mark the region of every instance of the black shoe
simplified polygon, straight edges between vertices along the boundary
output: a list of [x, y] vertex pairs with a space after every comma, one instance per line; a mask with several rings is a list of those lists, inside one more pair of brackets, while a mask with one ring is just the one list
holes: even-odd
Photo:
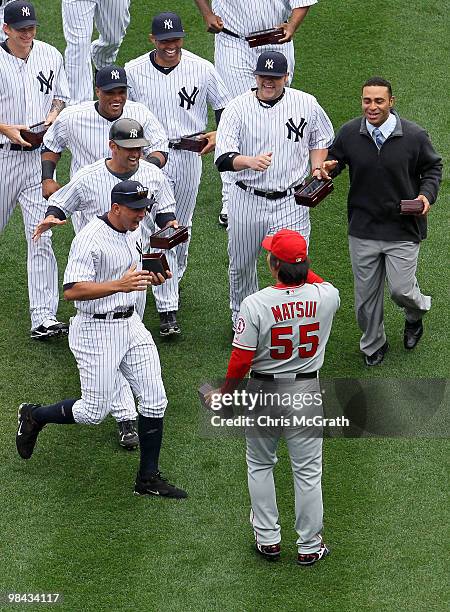
[[413, 349], [416, 346], [423, 334], [424, 329], [422, 320], [421, 319], [416, 322], [412, 323], [405, 321], [404, 334], [404, 347], [409, 350]]
[[322, 542], [321, 546], [318, 552], [306, 554], [298, 553], [297, 564], [304, 566], [310, 566], [314, 564], [325, 557], [330, 554], [330, 551], [324, 543]]
[[375, 366], [381, 364], [389, 348], [387, 340], [384, 345], [377, 350], [376, 352], [371, 355], [364, 355], [365, 362], [367, 366]]
[[147, 480], [142, 480], [139, 474], [137, 474], [134, 491], [134, 495], [152, 495], [170, 498], [175, 498], [179, 499], [187, 497], [187, 492], [169, 483], [166, 478], [163, 477], [160, 472], [156, 472], [153, 477]]
[[166, 312], [159, 313], [160, 319], [160, 336], [166, 337], [175, 334], [180, 334], [181, 330], [177, 322], [176, 317], [176, 312], [172, 311]]
[[136, 422], [132, 420], [126, 420], [128, 421], [117, 422], [118, 428], [119, 445], [127, 450], [132, 450], [138, 448], [139, 444], [139, 439], [137, 431], [135, 426]]
[[255, 543], [256, 551], [268, 561], [275, 561], [279, 560], [281, 551], [281, 544], [277, 543], [272, 545], [263, 545]]
[[228, 225], [228, 214], [220, 213], [218, 219], [219, 224], [224, 227], [226, 228]]
[[45, 340], [54, 337], [63, 335], [67, 335], [69, 332], [69, 325], [65, 323], [62, 323], [56, 320], [49, 319], [45, 321], [40, 326], [32, 330], [30, 335], [32, 339], [39, 340]]
[[16, 436], [16, 445], [19, 455], [24, 459], [28, 459], [32, 456], [39, 432], [40, 432], [43, 426], [39, 424], [33, 419], [32, 414], [33, 409], [40, 407], [40, 404], [35, 404], [23, 403], [19, 406], [18, 413], [18, 428]]

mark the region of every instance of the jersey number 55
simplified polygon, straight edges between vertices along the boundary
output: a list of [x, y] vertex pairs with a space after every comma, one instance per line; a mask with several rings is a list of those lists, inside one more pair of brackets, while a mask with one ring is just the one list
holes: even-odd
[[[292, 338], [293, 330], [293, 326], [273, 327], [271, 333], [271, 346], [270, 355], [272, 359], [281, 360], [289, 359], [293, 355], [294, 347]], [[314, 356], [317, 350], [319, 343], [319, 336], [313, 332], [318, 332], [320, 326], [319, 322], [299, 326], [299, 342], [298, 353], [300, 358], [309, 358]]]

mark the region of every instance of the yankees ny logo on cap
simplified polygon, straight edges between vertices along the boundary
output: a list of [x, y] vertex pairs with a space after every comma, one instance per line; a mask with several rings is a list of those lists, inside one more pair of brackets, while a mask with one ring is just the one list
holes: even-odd
[[267, 51], [260, 54], [258, 58], [256, 68], [254, 72], [255, 75], [278, 77], [286, 76], [288, 72], [286, 57], [282, 53], [275, 51]]
[[130, 138], [137, 138], [138, 136], [138, 130], [136, 129], [131, 129], [130, 132]]
[[185, 36], [185, 32], [184, 32], [180, 17], [175, 13], [169, 12], [165, 12], [157, 15], [153, 18], [151, 32], [153, 36], [156, 40], [164, 40], [182, 38]]
[[111, 71], [111, 78], [114, 79], [118, 80], [120, 77], [119, 71], [115, 70]]
[[24, 16], [28, 16], [29, 18], [30, 14], [30, 10], [29, 7], [25, 7], [27, 6], [23, 7], [22, 8], [22, 15]]

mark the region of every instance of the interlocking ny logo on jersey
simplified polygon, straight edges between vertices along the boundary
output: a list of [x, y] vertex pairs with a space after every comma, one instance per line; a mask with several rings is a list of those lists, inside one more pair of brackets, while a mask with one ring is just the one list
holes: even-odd
[[[54, 78], [54, 74], [53, 70], [50, 70], [50, 73], [48, 78], [46, 78], [42, 71], [40, 71], [37, 77], [36, 77], [40, 83], [40, 92], [47, 94], [52, 90], [53, 82]], [[44, 87], [46, 88], [45, 93], [44, 91]]]
[[184, 108], [186, 103], [186, 110], [189, 110], [194, 104], [197, 96], [200, 90], [195, 86], [190, 96], [187, 92], [185, 86], [177, 93], [180, 97], [180, 106]]
[[119, 80], [120, 76], [119, 71], [115, 70], [112, 70], [111, 73], [111, 79]]
[[171, 19], [167, 19], [165, 20], [164, 21], [164, 28], [167, 29], [173, 29], [173, 23]]
[[267, 59], [265, 65], [266, 68], [272, 70], [274, 67], [274, 61], [270, 59]]
[[29, 7], [22, 7], [22, 15], [24, 16], [28, 16], [29, 18], [30, 14], [30, 10]]
[[295, 142], [298, 142], [300, 138], [303, 138], [303, 134], [305, 126], [307, 125], [307, 121], [302, 117], [298, 126], [295, 125], [292, 118], [288, 118], [290, 119], [285, 124], [288, 129], [288, 133], [287, 138], [292, 140], [292, 137], [295, 133]]
[[138, 130], [133, 128], [133, 129], [130, 130], [130, 138], [137, 138], [138, 136]]

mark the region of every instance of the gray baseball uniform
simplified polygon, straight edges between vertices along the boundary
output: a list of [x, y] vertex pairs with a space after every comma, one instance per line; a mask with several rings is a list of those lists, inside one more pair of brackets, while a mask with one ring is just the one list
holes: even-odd
[[[253, 416], [257, 419], [253, 426], [246, 429], [248, 482], [251, 504], [250, 518], [257, 544], [268, 546], [281, 542], [281, 535], [273, 476], [273, 469], [277, 461], [276, 451], [280, 437], [286, 438], [294, 479], [297, 543], [300, 554], [311, 554], [320, 550], [323, 513], [321, 485], [322, 463], [322, 430], [320, 426], [295, 422], [293, 416], [310, 418], [322, 416], [322, 403], [318, 373], [324, 361], [325, 348], [331, 329], [333, 317], [340, 304], [339, 293], [329, 282], [289, 286], [278, 284], [246, 297], [242, 303], [233, 344], [237, 348], [256, 351], [252, 362], [252, 374], [247, 386], [247, 391], [261, 398], [261, 402]], [[267, 401], [276, 393], [285, 398], [290, 397], [289, 406], [285, 400]], [[270, 420], [282, 417], [283, 423]], [[256, 378], [260, 373], [268, 379]]]
[[[114, 63], [123, 39], [130, 21], [130, 14], [129, 10], [130, 0], [62, 0], [62, 15], [64, 36], [67, 44], [65, 52], [65, 63], [72, 99], [71, 104], [76, 104], [92, 99], [93, 94], [91, 61], [97, 70]], [[91, 43], [94, 23], [99, 33], [99, 38]]]

